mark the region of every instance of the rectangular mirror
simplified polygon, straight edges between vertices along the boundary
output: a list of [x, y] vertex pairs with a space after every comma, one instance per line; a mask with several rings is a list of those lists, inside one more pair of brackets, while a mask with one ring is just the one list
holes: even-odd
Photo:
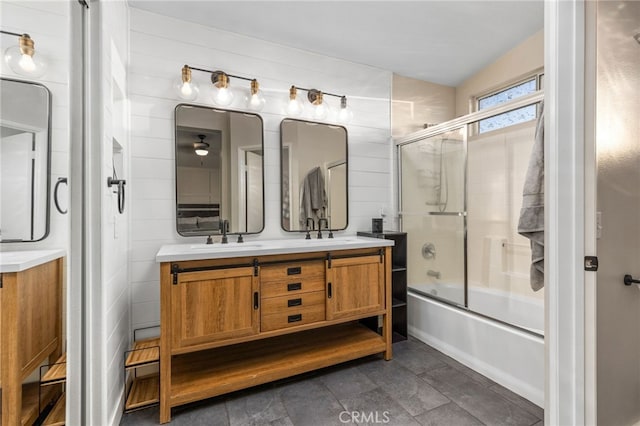
[[29, 242], [45, 239], [49, 232], [50, 141], [51, 129], [51, 96], [49, 90], [41, 84], [2, 78], [0, 82], [0, 167], [0, 242]]
[[318, 230], [320, 219], [324, 219], [321, 229], [344, 230], [348, 224], [348, 149], [347, 132], [346, 127], [293, 119], [286, 119], [281, 122], [281, 173], [282, 227], [285, 231], [298, 232], [314, 228]]
[[259, 233], [264, 229], [263, 122], [259, 115], [200, 106], [181, 104], [175, 110], [176, 217], [178, 233], [183, 236], [213, 235], [221, 233], [221, 223], [226, 220], [229, 224], [229, 233]]

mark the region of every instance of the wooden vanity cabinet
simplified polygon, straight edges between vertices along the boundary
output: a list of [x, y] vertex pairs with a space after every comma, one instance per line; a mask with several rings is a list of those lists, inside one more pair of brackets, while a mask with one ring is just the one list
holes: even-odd
[[385, 303], [385, 270], [381, 254], [363, 257], [349, 257], [327, 261], [326, 284], [327, 299], [326, 308], [326, 316], [328, 320], [342, 319], [369, 313], [374, 313], [384, 309]]
[[259, 333], [259, 320], [258, 279], [252, 267], [234, 268], [182, 273], [178, 275], [176, 284], [171, 287], [172, 345], [173, 351], [180, 351], [192, 347], [221, 340], [253, 335]]
[[[167, 262], [161, 263], [160, 412], [160, 423], [170, 422], [172, 407], [254, 386], [381, 352], [386, 360], [391, 359], [391, 266], [390, 247], [374, 248], [237, 258]], [[382, 319], [381, 334], [362, 326], [358, 320], [370, 317]]]
[[60, 386], [51, 386], [39, 395], [39, 383], [23, 384], [24, 380], [32, 374], [45, 361], [52, 364], [60, 357], [62, 348], [62, 291], [63, 259], [59, 258], [21, 271], [1, 274], [0, 299], [0, 359], [2, 402], [0, 413], [2, 426], [32, 425], [40, 414], [39, 408], [44, 407], [60, 393]]

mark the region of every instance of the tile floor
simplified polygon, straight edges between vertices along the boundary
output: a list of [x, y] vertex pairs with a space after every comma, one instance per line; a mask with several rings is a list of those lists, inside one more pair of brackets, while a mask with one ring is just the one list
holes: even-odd
[[[287, 426], [364, 424], [411, 425], [506, 425], [543, 426], [543, 410], [539, 407], [421, 342], [412, 339], [394, 344], [394, 360], [386, 362], [377, 357], [370, 357], [288, 379], [173, 409], [171, 426], [226, 425], [262, 425]], [[124, 415], [121, 425], [158, 425], [158, 406]]]

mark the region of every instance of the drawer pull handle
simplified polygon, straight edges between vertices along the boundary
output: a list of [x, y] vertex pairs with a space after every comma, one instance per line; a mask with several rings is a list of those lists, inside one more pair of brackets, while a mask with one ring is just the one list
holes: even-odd
[[302, 286], [302, 283], [300, 282], [296, 283], [291, 283], [287, 285], [287, 291], [290, 291], [301, 290]]
[[302, 299], [300, 298], [296, 299], [294, 299], [288, 300], [288, 307], [302, 306]]
[[302, 314], [295, 314], [297, 315], [292, 315], [288, 316], [288, 323], [298, 322], [302, 320]]
[[287, 269], [287, 275], [297, 275], [301, 274], [301, 267], [291, 267]]

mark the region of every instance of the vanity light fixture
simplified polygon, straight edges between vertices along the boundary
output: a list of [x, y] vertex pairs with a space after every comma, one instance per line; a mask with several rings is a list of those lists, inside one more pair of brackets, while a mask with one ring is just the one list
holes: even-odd
[[207, 136], [201, 134], [197, 136], [200, 140], [200, 141], [193, 144], [196, 155], [201, 156], [207, 156], [208, 154], [209, 144], [203, 141], [206, 137]]
[[192, 81], [192, 74], [191, 69], [188, 65], [184, 65], [182, 69], [182, 73], [181, 77], [174, 86], [180, 98], [187, 100], [192, 101], [196, 99], [199, 93], [198, 87], [196, 83]]
[[0, 33], [18, 37], [18, 44], [10, 47], [5, 51], [5, 61], [14, 72], [21, 75], [34, 78], [41, 77], [46, 71], [47, 65], [42, 55], [36, 53], [34, 40], [27, 34], [22, 34], [1, 30]]
[[344, 124], [348, 123], [353, 117], [353, 113], [347, 105], [347, 100], [346, 96], [321, 91], [317, 89], [308, 89], [296, 86], [291, 86], [289, 93], [289, 101], [286, 108], [287, 115], [294, 116], [302, 115], [303, 109], [303, 105], [297, 97], [297, 91], [302, 90], [307, 92], [307, 98], [312, 107], [311, 115], [313, 119], [320, 120], [325, 120], [328, 116], [331, 110], [330, 105], [325, 101], [325, 96], [332, 96], [340, 99], [340, 110], [337, 115], [337, 121]]

